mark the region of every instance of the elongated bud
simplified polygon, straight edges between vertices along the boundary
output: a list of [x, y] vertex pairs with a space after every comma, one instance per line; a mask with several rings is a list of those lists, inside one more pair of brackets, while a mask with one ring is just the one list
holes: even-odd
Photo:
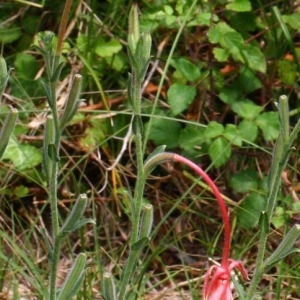
[[147, 204], [142, 208], [141, 223], [139, 235], [140, 240], [141, 239], [145, 237], [148, 238], [150, 234], [152, 228], [153, 220], [153, 207], [151, 204]]
[[103, 274], [102, 283], [102, 293], [105, 300], [117, 300], [116, 286], [112, 275], [110, 272], [106, 272]]
[[18, 114], [18, 113], [17, 109], [13, 108], [11, 108], [6, 118], [3, 126], [0, 133], [0, 157], [2, 156], [4, 152], [9, 141], [9, 139], [13, 130], [14, 129]]
[[289, 129], [290, 131], [289, 122], [289, 114], [288, 99], [286, 95], [281, 95], [279, 98], [278, 108], [280, 121], [281, 125], [282, 132], [284, 141], [287, 141], [289, 138]]
[[82, 84], [82, 77], [80, 74], [76, 74], [73, 81], [69, 96], [67, 100], [65, 108], [62, 115], [60, 119], [60, 127], [63, 128], [72, 118], [76, 112], [80, 101], [79, 98], [80, 93]]
[[128, 42], [129, 48], [133, 55], [135, 53], [137, 45], [139, 41], [140, 37], [139, 24], [138, 13], [138, 9], [137, 5], [133, 5], [131, 8], [129, 15], [129, 25]]
[[143, 58], [145, 60], [145, 64], [150, 58], [151, 52], [152, 40], [151, 35], [149, 33], [145, 33], [143, 36], [143, 48], [142, 52]]

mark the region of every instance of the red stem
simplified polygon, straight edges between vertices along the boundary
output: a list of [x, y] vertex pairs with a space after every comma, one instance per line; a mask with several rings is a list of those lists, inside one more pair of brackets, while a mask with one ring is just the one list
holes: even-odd
[[186, 165], [195, 171], [195, 173], [196, 173], [202, 177], [211, 188], [218, 202], [220, 210], [224, 225], [224, 238], [223, 253], [221, 265], [226, 268], [228, 267], [230, 247], [230, 224], [226, 205], [219, 191], [219, 190], [213, 181], [203, 169], [191, 161], [177, 154], [173, 154], [173, 160], [177, 162], [182, 163]]

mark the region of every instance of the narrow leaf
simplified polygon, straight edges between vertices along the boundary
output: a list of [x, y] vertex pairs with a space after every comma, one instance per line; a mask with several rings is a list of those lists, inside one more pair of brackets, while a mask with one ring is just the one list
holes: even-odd
[[116, 286], [115, 283], [114, 279], [111, 273], [107, 272], [106, 271], [103, 275], [102, 282], [102, 294], [105, 300], [117, 300]]
[[82, 76], [79, 74], [75, 74], [74, 78], [70, 92], [66, 104], [66, 106], [60, 119], [60, 127], [63, 128], [72, 118], [76, 112], [78, 107], [79, 102], [79, 97], [81, 89], [82, 81]]
[[6, 148], [10, 138], [12, 132], [15, 126], [16, 121], [18, 116], [18, 112], [17, 109], [13, 108], [11, 108], [6, 118], [3, 126], [0, 133], [0, 156], [1, 158]]
[[284, 237], [282, 241], [275, 251], [264, 263], [265, 267], [268, 267], [272, 265], [285, 257], [291, 253], [294, 243], [296, 242], [300, 235], [300, 225], [296, 223]]
[[87, 205], [87, 198], [86, 194], [81, 194], [76, 201], [74, 206], [73, 207], [66, 220], [60, 231], [60, 235], [63, 236], [68, 233], [74, 231], [77, 226], [78, 221], [80, 221], [83, 215]]
[[57, 299], [60, 300], [69, 300], [74, 296], [75, 296], [79, 289], [84, 279], [85, 273], [86, 258], [86, 254], [82, 253], [77, 256], [76, 260], [65, 281], [61, 289]]

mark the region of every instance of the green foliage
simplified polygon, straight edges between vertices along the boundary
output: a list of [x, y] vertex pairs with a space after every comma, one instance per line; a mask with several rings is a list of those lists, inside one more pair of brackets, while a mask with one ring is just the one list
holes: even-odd
[[194, 99], [194, 98], [196, 94], [196, 89], [193, 87], [181, 84], [174, 83], [168, 90], [168, 102], [170, 106], [171, 111], [173, 115], [177, 115], [184, 111], [186, 109], [187, 109]]

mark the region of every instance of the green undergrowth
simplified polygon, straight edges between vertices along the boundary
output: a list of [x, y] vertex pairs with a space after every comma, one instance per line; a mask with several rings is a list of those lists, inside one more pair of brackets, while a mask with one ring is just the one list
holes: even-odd
[[[299, 118], [299, 26], [300, 9], [290, 1], [165, 1], [138, 1], [141, 32], [150, 33], [152, 38], [151, 60], [142, 88], [140, 119], [143, 130], [143, 156], [147, 157], [156, 147], [165, 145], [167, 150], [179, 153], [200, 165], [208, 172], [220, 189], [229, 208], [232, 226], [232, 256], [243, 261], [251, 276], [255, 271], [262, 212], [267, 206], [268, 188], [273, 149], [282, 130], [282, 124], [278, 116], [278, 100], [281, 95], [288, 96], [290, 127], [292, 131]], [[58, 288], [80, 252], [87, 255], [86, 275], [76, 299], [101, 299], [101, 280], [108, 269], [119, 282], [130, 248], [130, 236], [132, 216], [131, 203], [137, 176], [136, 147], [130, 129], [133, 111], [127, 92], [130, 67], [127, 47], [128, 17], [132, 1], [73, 1], [68, 20], [69, 26], [62, 47], [61, 60], [63, 65], [56, 89], [57, 93], [58, 116], [62, 113], [74, 74], [80, 73], [82, 77], [81, 101], [76, 113], [62, 131], [59, 154], [57, 181], [59, 224], [64, 224], [78, 196], [84, 193], [88, 199], [84, 217], [94, 219], [97, 225], [87, 224], [70, 234], [61, 247], [58, 271]], [[12, 107], [18, 109], [18, 118], [1, 159], [0, 178], [0, 298], [21, 299], [22, 295], [29, 295], [30, 299], [42, 299], [47, 290], [45, 283], [49, 278], [48, 251], [44, 236], [51, 240], [51, 215], [48, 200], [49, 189], [42, 165], [43, 157], [42, 153], [46, 119], [49, 108], [45, 93], [45, 59], [37, 48], [48, 33], [53, 34], [52, 47], [56, 48], [64, 1], [41, 1], [13, 1], [0, 4], [0, 32], [1, 56], [6, 60], [8, 76], [7, 83], [0, 73], [0, 122], [2, 128]], [[204, 273], [210, 263], [208, 258], [218, 261], [221, 254], [223, 228], [215, 201], [207, 186], [183, 167], [173, 163], [167, 163], [155, 169], [147, 181], [143, 196], [143, 204], [152, 204], [154, 209], [153, 229], [148, 247], [143, 250], [134, 283], [139, 297], [154, 297], [164, 291], [169, 299], [199, 299]], [[292, 225], [299, 222], [299, 137], [289, 150], [290, 158], [282, 173], [282, 184], [270, 223], [272, 230], [268, 232], [267, 257], [272, 254]], [[295, 252], [268, 270], [259, 284], [257, 298], [288, 299], [299, 299], [299, 253]]]

